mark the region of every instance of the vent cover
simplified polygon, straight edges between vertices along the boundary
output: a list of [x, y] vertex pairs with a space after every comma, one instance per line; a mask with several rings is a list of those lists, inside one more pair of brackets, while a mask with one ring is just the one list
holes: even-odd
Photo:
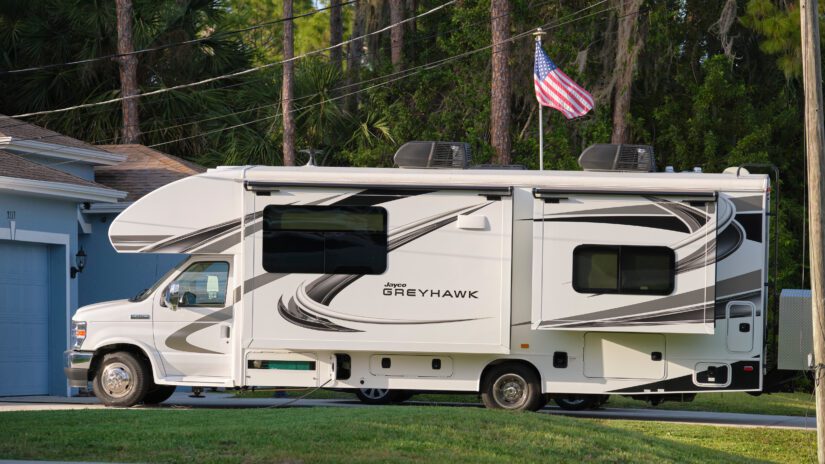
[[401, 168], [428, 168], [451, 169], [466, 169], [471, 161], [471, 149], [469, 144], [462, 142], [411, 141], [406, 143], [399, 148], [394, 156], [394, 163]]
[[653, 148], [647, 145], [603, 144], [594, 144], [584, 150], [579, 158], [579, 164], [584, 170], [595, 171], [618, 171], [641, 172], [655, 172], [655, 160]]

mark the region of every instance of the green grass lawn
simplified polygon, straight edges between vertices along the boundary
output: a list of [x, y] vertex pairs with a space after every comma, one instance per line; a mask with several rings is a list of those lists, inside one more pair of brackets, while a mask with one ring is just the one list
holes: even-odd
[[815, 417], [814, 400], [811, 394], [798, 392], [796, 393], [784, 393], [764, 394], [757, 397], [743, 393], [708, 393], [698, 394], [693, 402], [666, 402], [654, 407], [648, 403], [618, 396], [612, 396], [605, 407], [612, 408], [656, 408], [674, 410], [683, 410], [725, 412]]
[[0, 414], [0, 459], [46, 459], [133, 462], [234, 463], [283, 462], [576, 462], [642, 462], [671, 463], [764, 462], [794, 463], [815, 461], [815, 433], [811, 431], [753, 428], [720, 427], [647, 422], [586, 420], [532, 413], [511, 413], [474, 408], [416, 407], [390, 407], [344, 408], [234, 409], [229, 410], [155, 409], [12, 412]]
[[[764, 394], [757, 397], [743, 393], [708, 393], [698, 394], [693, 402], [665, 402], [657, 406], [652, 406], [646, 402], [613, 395], [604, 407], [609, 408], [654, 408], [674, 410], [708, 411], [799, 416], [814, 416], [814, 399], [809, 393], [786, 393]], [[409, 401], [435, 403], [453, 402], [464, 403], [481, 403], [477, 394], [418, 394]], [[306, 397], [310, 399], [356, 399], [352, 393], [324, 390], [319, 390]], [[238, 392], [237, 397], [250, 397], [265, 398], [272, 397], [273, 392]], [[289, 397], [303, 396], [308, 391], [301, 390], [288, 392]]]

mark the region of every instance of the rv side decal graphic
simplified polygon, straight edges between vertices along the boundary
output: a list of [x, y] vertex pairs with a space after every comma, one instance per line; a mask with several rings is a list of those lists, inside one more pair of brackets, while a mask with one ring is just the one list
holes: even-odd
[[174, 350], [197, 353], [216, 354], [220, 353], [193, 345], [187, 341], [187, 338], [194, 333], [212, 326], [216, 324], [233, 319], [233, 307], [229, 306], [218, 311], [208, 314], [177, 330], [165, 340], [166, 346]]
[[[342, 326], [332, 322], [328, 318], [345, 321], [372, 324], [386, 324], [409, 325], [454, 323], [480, 319], [478, 318], [422, 320], [372, 318], [352, 316], [345, 311], [340, 312], [328, 307], [335, 296], [364, 275], [324, 275], [312, 281], [301, 284], [286, 305], [281, 298], [277, 305], [279, 314], [286, 320], [301, 327], [313, 330], [348, 332], [363, 332], [358, 330]], [[417, 239], [456, 221], [458, 215], [474, 213], [495, 202], [487, 201], [481, 204], [452, 210], [398, 227], [389, 233], [388, 244], [389, 253]]]

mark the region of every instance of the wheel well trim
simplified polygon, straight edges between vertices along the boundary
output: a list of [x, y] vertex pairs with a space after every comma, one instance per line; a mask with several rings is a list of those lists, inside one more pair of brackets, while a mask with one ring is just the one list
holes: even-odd
[[477, 391], [481, 392], [485, 378], [493, 367], [503, 364], [519, 364], [531, 369], [538, 378], [542, 393], [546, 393], [546, 383], [540, 369], [532, 362], [526, 359], [520, 358], [500, 358], [491, 361], [486, 364], [478, 378], [476, 386]]
[[94, 348], [94, 353], [89, 371], [90, 376], [95, 372], [103, 356], [109, 353], [119, 351], [137, 351], [146, 358], [149, 362], [152, 373], [152, 379], [156, 383], [164, 378], [160, 375], [164, 373], [161, 361], [157, 358], [157, 354], [153, 348], [145, 344], [131, 339], [117, 338], [108, 339], [97, 344]]

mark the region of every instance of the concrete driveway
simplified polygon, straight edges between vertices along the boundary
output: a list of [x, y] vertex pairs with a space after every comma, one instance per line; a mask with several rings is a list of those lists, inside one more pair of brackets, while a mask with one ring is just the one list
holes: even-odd
[[[588, 418], [638, 420], [702, 424], [722, 426], [737, 426], [815, 429], [816, 422], [814, 417], [785, 416], [651, 409], [636, 409], [606, 408], [598, 410], [576, 411], [568, 411], [548, 406], [540, 412], [546, 414]], [[149, 410], [161, 408], [251, 408], [282, 407], [372, 407], [361, 403], [355, 399], [304, 399], [297, 401], [293, 398], [238, 398], [226, 393], [205, 393], [203, 398], [191, 398], [188, 393], [176, 393], [168, 400], [159, 406], [131, 408], [138, 410]], [[22, 397], [0, 398], [0, 412], [21, 411], [96, 409], [106, 408], [93, 397], [69, 397], [34, 396]], [[396, 407], [407, 405], [463, 407], [482, 407], [476, 403], [440, 403], [409, 401]]]

